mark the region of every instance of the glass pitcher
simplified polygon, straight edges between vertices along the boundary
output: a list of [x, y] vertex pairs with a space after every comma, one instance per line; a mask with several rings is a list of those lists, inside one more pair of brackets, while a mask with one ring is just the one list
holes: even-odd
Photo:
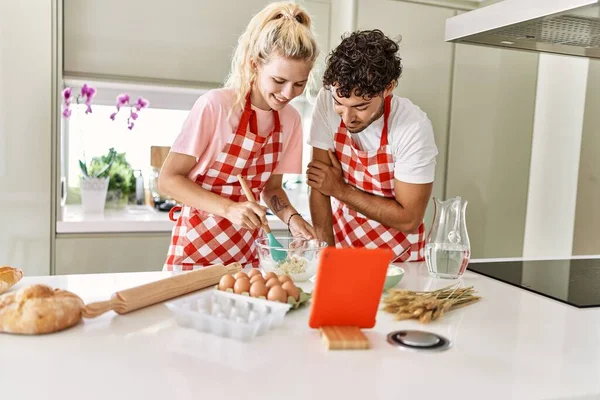
[[425, 251], [425, 258], [429, 274], [436, 277], [454, 279], [459, 278], [465, 271], [470, 259], [470, 244], [466, 224], [466, 207], [468, 202], [460, 197], [456, 197], [443, 201], [434, 197], [434, 220], [426, 240]]

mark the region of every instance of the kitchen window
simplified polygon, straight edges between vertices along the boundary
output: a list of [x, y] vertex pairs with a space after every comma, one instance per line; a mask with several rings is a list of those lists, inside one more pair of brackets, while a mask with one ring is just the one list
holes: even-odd
[[133, 129], [127, 129], [126, 117], [127, 111], [119, 113], [115, 121], [110, 120], [110, 116], [115, 110], [115, 106], [101, 105], [93, 105], [93, 113], [82, 116], [83, 110], [77, 110], [78, 116], [68, 121], [67, 155], [68, 153], [67, 176], [68, 187], [78, 187], [80, 171], [79, 160], [84, 154], [87, 162], [93, 158], [106, 154], [110, 148], [114, 148], [118, 153], [126, 153], [126, 158], [133, 170], [141, 170], [144, 177], [149, 176], [150, 162], [150, 146], [171, 146], [188, 114], [188, 110], [178, 110], [154, 108], [148, 108], [141, 111]]
[[[79, 191], [79, 182], [80, 172], [79, 161], [85, 153], [85, 159], [88, 164], [92, 158], [107, 154], [110, 148], [114, 148], [117, 153], [126, 153], [126, 159], [133, 170], [140, 170], [144, 178], [144, 186], [148, 190], [152, 171], [150, 160], [152, 146], [171, 146], [196, 99], [211, 88], [199, 89], [99, 82], [67, 79], [65, 85], [73, 88], [73, 93], [79, 93], [84, 82], [97, 89], [92, 105], [92, 113], [85, 115], [85, 105], [77, 106], [73, 103], [71, 119], [63, 120], [62, 153], [62, 177], [67, 195], [64, 204], [80, 204]], [[116, 97], [122, 93], [129, 93], [133, 104], [140, 95], [150, 102], [149, 107], [141, 110], [132, 130], [127, 129], [128, 108], [123, 108], [114, 121], [109, 118], [115, 110]], [[302, 117], [304, 130], [303, 142], [306, 142], [310, 121], [312, 106], [304, 97], [295, 99], [292, 103], [299, 111]], [[286, 175], [283, 180], [287, 182], [286, 187], [293, 190], [302, 186], [302, 175]], [[303, 159], [303, 171], [309, 161], [311, 149], [305, 143]]]

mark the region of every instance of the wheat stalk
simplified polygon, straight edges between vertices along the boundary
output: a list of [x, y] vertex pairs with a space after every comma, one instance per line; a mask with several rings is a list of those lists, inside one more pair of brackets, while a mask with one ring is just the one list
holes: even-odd
[[475, 291], [473, 286], [461, 288], [458, 283], [445, 288], [429, 292], [394, 289], [390, 290], [384, 299], [384, 311], [394, 314], [397, 320], [417, 319], [422, 323], [428, 323], [441, 317], [447, 312], [457, 308], [466, 306], [479, 300], [480, 297], [474, 295]]

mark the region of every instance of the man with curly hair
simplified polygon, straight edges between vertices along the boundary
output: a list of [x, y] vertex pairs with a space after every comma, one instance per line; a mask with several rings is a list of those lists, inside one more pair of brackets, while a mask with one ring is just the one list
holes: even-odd
[[308, 143], [313, 147], [313, 155], [307, 171], [308, 184], [311, 188], [310, 203], [312, 221], [320, 239], [328, 242], [330, 246], [348, 247], [390, 248], [398, 261], [422, 261], [424, 257], [424, 229], [423, 218], [432, 190], [437, 152], [431, 121], [423, 111], [407, 99], [392, 94], [402, 71], [398, 44], [378, 30], [352, 32], [329, 54], [323, 80], [323, 87], [317, 96]]

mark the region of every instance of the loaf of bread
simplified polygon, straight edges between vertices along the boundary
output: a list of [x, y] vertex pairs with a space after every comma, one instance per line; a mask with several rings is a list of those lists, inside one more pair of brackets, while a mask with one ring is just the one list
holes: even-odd
[[23, 276], [23, 271], [20, 269], [7, 266], [0, 266], [0, 294], [6, 291], [11, 287], [21, 280]]
[[35, 284], [0, 296], [0, 332], [23, 334], [44, 334], [59, 331], [70, 327], [78, 323], [81, 319], [81, 311], [84, 306], [83, 301], [76, 295], [70, 292], [58, 289], [54, 289], [48, 286], [40, 284]]

